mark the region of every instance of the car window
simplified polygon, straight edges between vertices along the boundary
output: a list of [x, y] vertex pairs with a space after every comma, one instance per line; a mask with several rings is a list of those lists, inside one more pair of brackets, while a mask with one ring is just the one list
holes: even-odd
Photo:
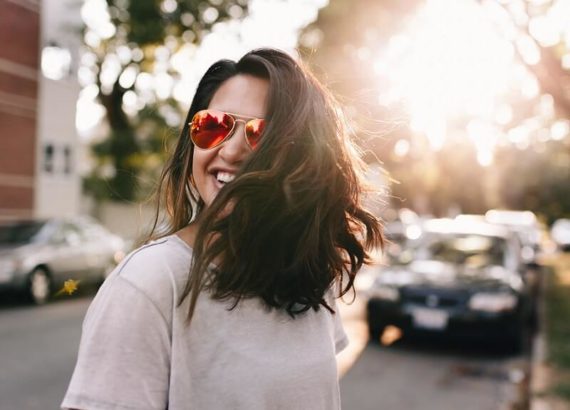
[[65, 243], [73, 246], [78, 245], [84, 240], [82, 233], [78, 226], [74, 224], [69, 222], [64, 222], [57, 230], [53, 236], [53, 241], [56, 243]]
[[25, 222], [19, 222], [1, 225], [0, 226], [0, 244], [19, 244], [29, 242], [33, 242], [35, 238], [44, 226], [46, 222], [34, 221], [29, 221]]
[[505, 265], [506, 242], [502, 238], [479, 235], [433, 235], [417, 247], [414, 259], [419, 260], [434, 260], [456, 264], [469, 266], [474, 268], [495, 265]]

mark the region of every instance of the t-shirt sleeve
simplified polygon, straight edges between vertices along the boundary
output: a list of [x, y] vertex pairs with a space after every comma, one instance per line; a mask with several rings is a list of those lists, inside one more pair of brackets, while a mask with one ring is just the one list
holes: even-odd
[[337, 307], [334, 317], [334, 322], [335, 344], [335, 353], [337, 354], [346, 348], [349, 343], [349, 340], [344, 329], [341, 318], [340, 312]]
[[340, 353], [349, 344], [349, 340], [347, 336], [342, 323], [342, 319], [339, 306], [335, 297], [332, 292], [329, 294], [331, 306], [334, 309], [335, 313], [333, 316], [333, 330], [335, 349], [335, 354]]
[[66, 394], [62, 403], [62, 409], [105, 410], [121, 410], [125, 409], [156, 410], [167, 409], [170, 361], [170, 327], [164, 315], [148, 296], [131, 282], [120, 276], [115, 276], [107, 280], [92, 303], [84, 321], [76, 366]]

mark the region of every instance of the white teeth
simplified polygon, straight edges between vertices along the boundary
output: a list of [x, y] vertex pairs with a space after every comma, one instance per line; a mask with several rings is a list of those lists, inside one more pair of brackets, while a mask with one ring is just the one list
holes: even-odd
[[235, 174], [227, 173], [229, 172], [223, 172], [221, 171], [216, 174], [216, 178], [219, 182], [226, 183], [230, 182], [235, 178]]

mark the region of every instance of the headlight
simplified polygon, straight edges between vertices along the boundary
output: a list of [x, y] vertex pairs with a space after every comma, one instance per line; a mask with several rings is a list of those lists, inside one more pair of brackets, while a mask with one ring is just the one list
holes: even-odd
[[400, 297], [398, 289], [390, 286], [382, 285], [374, 285], [369, 289], [369, 294], [370, 298], [374, 298], [389, 301], [394, 301], [392, 302], [398, 301]]
[[492, 312], [497, 312], [515, 309], [517, 302], [517, 297], [510, 293], [476, 293], [471, 298], [469, 302], [469, 308], [473, 310]]

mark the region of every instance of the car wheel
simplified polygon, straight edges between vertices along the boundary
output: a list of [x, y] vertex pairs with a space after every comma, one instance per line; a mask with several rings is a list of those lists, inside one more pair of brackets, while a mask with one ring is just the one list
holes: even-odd
[[29, 298], [32, 303], [36, 305], [40, 305], [46, 303], [49, 298], [51, 289], [51, 279], [49, 275], [45, 269], [41, 268], [35, 268], [29, 276], [27, 293]]

